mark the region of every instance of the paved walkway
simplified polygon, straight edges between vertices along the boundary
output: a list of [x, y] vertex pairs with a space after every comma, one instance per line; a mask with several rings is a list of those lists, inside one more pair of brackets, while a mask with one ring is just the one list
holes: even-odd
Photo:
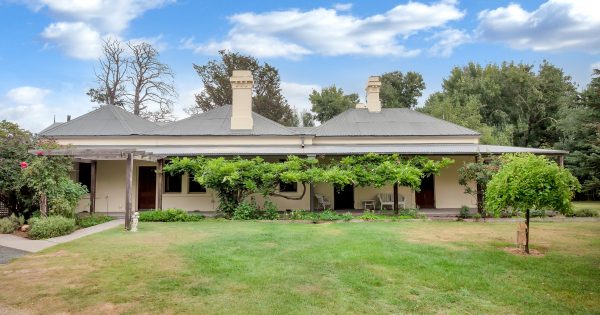
[[[0, 246], [0, 264], [5, 264], [16, 258], [24, 255], [28, 253], [24, 251], [7, 247]], [[1, 312], [0, 312], [1, 315], [3, 313]]]
[[55, 245], [68, 242], [80, 238], [125, 224], [123, 219], [117, 219], [102, 224], [78, 230], [71, 234], [59, 237], [51, 238], [44, 240], [33, 240], [24, 238], [10, 234], [0, 234], [0, 246], [7, 247], [28, 252], [37, 252]]

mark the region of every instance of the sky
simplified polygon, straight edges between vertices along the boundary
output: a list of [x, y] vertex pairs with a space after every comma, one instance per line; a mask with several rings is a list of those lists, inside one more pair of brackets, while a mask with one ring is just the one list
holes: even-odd
[[177, 118], [185, 118], [184, 108], [194, 105], [194, 94], [202, 90], [202, 84], [192, 64], [203, 64], [218, 57], [217, 52], [222, 49], [248, 54], [279, 69], [282, 90], [289, 103], [299, 110], [311, 108], [307, 96], [314, 90], [334, 84], [348, 93], [358, 93], [363, 97], [367, 77], [391, 71], [416, 71], [422, 73], [427, 87], [418, 103], [423, 104], [429, 94], [441, 90], [441, 84], [452, 68], [472, 61], [484, 64], [512, 61], [539, 65], [544, 59], [564, 69], [581, 90], [590, 80], [593, 67], [600, 68], [600, 1], [591, 0], [509, 1], [424, 1], [214, 1], [169, 0], [0, 0], [0, 120], [12, 121], [33, 132], [38, 132], [54, 121], [65, 121], [67, 114], [76, 117], [94, 108], [85, 92], [96, 85], [94, 72], [97, 68], [103, 39], [111, 37], [126, 41], [147, 41], [160, 51], [160, 60], [173, 68], [178, 95], [174, 108]]

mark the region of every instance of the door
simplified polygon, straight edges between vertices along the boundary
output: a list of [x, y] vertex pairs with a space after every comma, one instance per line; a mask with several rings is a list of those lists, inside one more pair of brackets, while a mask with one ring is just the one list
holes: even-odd
[[435, 208], [434, 182], [434, 175], [430, 175], [424, 178], [423, 178], [421, 182], [420, 191], [416, 193], [416, 203], [418, 207], [422, 209], [427, 208]]
[[138, 174], [138, 210], [147, 209], [154, 209], [156, 200], [156, 167], [150, 166], [140, 166]]
[[338, 186], [334, 187], [334, 210], [343, 210], [354, 209], [354, 189], [353, 185], [347, 185], [345, 186]]

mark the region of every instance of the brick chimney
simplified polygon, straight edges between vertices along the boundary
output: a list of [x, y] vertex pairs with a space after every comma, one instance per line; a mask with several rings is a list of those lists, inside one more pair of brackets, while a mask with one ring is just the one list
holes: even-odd
[[252, 108], [252, 101], [253, 79], [251, 71], [245, 70], [234, 70], [230, 80], [232, 88], [232, 103], [231, 126], [231, 130], [249, 130], [253, 129]]
[[380, 91], [381, 87], [380, 76], [370, 76], [367, 83], [366, 88], [366, 106], [369, 112], [381, 112], [381, 102], [379, 96]]

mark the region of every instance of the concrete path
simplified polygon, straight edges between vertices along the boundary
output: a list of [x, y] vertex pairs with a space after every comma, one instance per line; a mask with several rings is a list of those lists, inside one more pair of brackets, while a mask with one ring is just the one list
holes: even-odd
[[117, 219], [102, 224], [78, 230], [71, 234], [59, 237], [51, 238], [44, 240], [33, 240], [20, 237], [10, 234], [0, 234], [0, 246], [7, 247], [28, 252], [37, 252], [55, 245], [68, 242], [80, 238], [125, 224], [123, 219]]
[[[29, 252], [22, 251], [20, 250], [7, 247], [0, 246], [0, 264], [5, 264], [16, 258], [24, 255], [28, 253]], [[1, 315], [3, 313], [1, 312], [0, 312]]]

